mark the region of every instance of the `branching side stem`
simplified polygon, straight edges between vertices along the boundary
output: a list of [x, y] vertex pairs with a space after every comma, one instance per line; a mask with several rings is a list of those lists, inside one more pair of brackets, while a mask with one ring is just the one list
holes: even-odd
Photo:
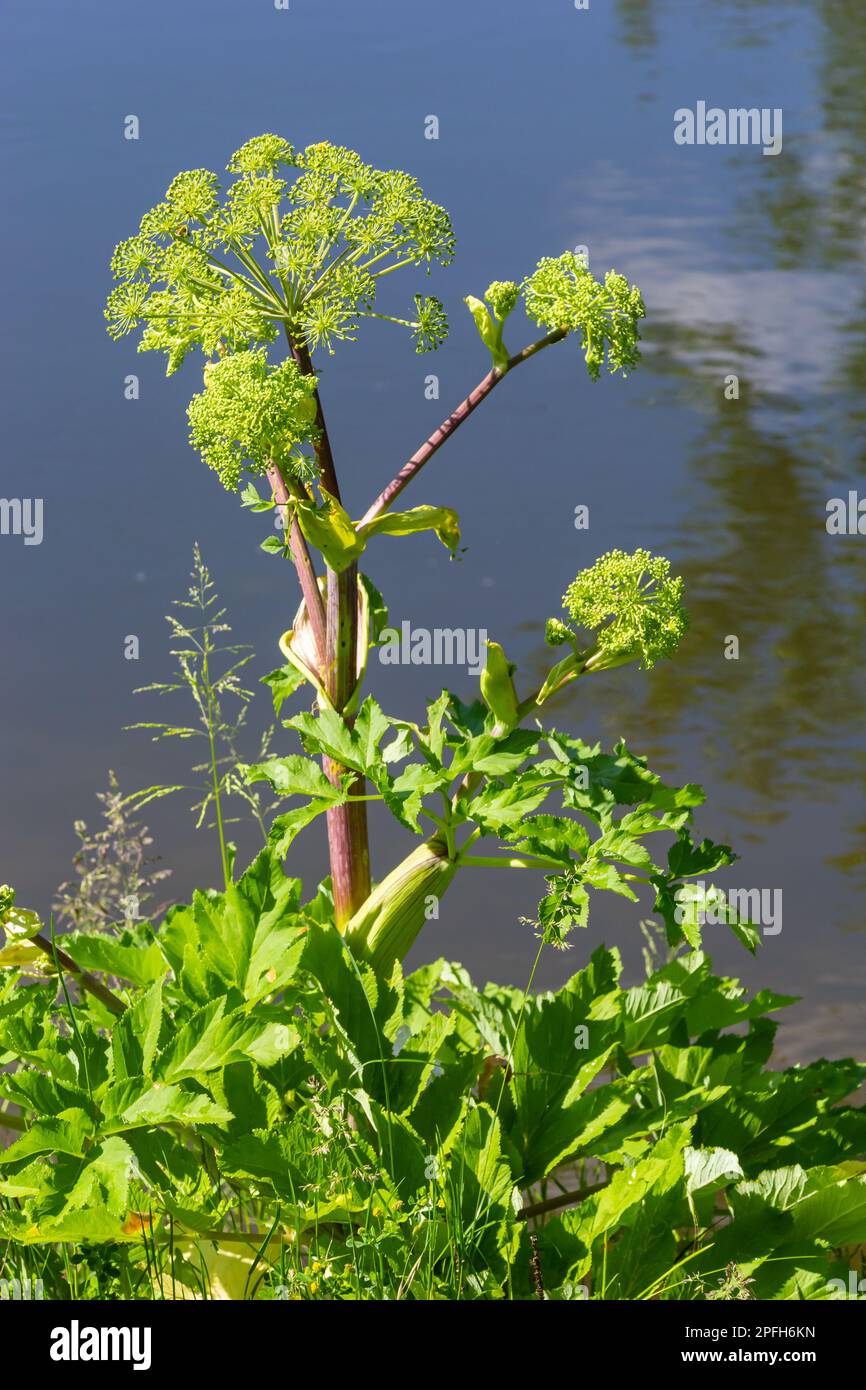
[[558, 328], [511, 357], [504, 368], [494, 367], [404, 465], [396, 476], [369, 507], [360, 524], [367, 524], [386, 511], [443, 444], [512, 369], [531, 358], [544, 348], [561, 341], [567, 336], [568, 328]]

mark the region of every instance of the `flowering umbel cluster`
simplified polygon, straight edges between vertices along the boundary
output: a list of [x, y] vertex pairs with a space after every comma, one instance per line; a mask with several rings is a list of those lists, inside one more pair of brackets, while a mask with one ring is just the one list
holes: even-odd
[[595, 279], [583, 258], [569, 251], [558, 258], [543, 258], [532, 273], [521, 282], [496, 280], [488, 286], [483, 300], [469, 294], [465, 299], [481, 338], [491, 354], [493, 367], [504, 373], [513, 364], [503, 340], [504, 323], [522, 297], [526, 315], [540, 325], [561, 334], [575, 334], [583, 346], [588, 375], [596, 381], [605, 363], [609, 372], [623, 372], [640, 361], [638, 321], [646, 315], [640, 289], [614, 270], [607, 271], [603, 282]]
[[521, 287], [527, 315], [541, 325], [551, 329], [566, 328], [580, 336], [589, 375], [597, 380], [605, 361], [609, 372], [620, 371], [624, 374], [640, 360], [638, 323], [646, 314], [640, 289], [614, 270], [609, 270], [601, 283], [592, 275], [584, 259], [570, 251], [558, 258], [543, 258]]
[[448, 332], [441, 302], [416, 294], [413, 318], [395, 318], [376, 309], [379, 279], [402, 267], [450, 263], [455, 241], [447, 212], [424, 197], [416, 180], [405, 172], [375, 170], [351, 150], [322, 142], [298, 151], [280, 137], [265, 134], [249, 141], [229, 159], [228, 172], [236, 176], [223, 193], [216, 175], [206, 170], [189, 170], [175, 177], [162, 202], [144, 216], [137, 234], [117, 247], [111, 265], [117, 283], [105, 308], [110, 332], [117, 338], [141, 327], [139, 350], [165, 351], [170, 375], [193, 347], [200, 347], [209, 357], [220, 347], [233, 351], [269, 343], [283, 327], [296, 344], [311, 349], [354, 337], [361, 317], [381, 317], [411, 328], [419, 353], [438, 347]]
[[[670, 562], [662, 556], [653, 556], [646, 550], [640, 549], [631, 554], [616, 549], [604, 554], [589, 568], [581, 572], [567, 589], [562, 603], [575, 627], [595, 633], [593, 647], [584, 656], [584, 671], [607, 669], [637, 659], [646, 670], [658, 660], [672, 655], [688, 626], [688, 615], [682, 603], [683, 580], [670, 575]], [[546, 639], [551, 646], [573, 641], [576, 635], [568, 625], [552, 618], [547, 624]]]
[[191, 444], [216, 473], [227, 490], [237, 490], [243, 469], [261, 476], [272, 461], [286, 466], [296, 475], [305, 476], [307, 461], [297, 446], [312, 438], [316, 413], [316, 376], [304, 375], [291, 357], [275, 367], [268, 363], [266, 348], [237, 352], [205, 365], [205, 390], [194, 396], [188, 408]]

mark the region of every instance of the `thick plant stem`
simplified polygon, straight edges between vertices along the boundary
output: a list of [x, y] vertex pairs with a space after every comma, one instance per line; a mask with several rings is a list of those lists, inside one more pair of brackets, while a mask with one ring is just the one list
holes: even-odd
[[[327, 813], [329, 848], [336, 925], [341, 931], [369, 895], [371, 886], [366, 802], [360, 801], [332, 808]], [[358, 576], [357, 565], [353, 564], [340, 573], [327, 572], [327, 689], [331, 702], [337, 710], [343, 711], [353, 693], [357, 677], [356, 654], [357, 650]], [[326, 758], [323, 763], [325, 773], [332, 782], [338, 782], [346, 769]], [[359, 774], [349, 787], [353, 797], [366, 794], [366, 780]]]
[[[371, 886], [366, 802], [356, 801], [327, 810], [327, 819], [330, 862], [336, 925], [342, 932], [349, 920], [369, 895]], [[326, 619], [324, 681], [331, 704], [342, 713], [353, 694], [357, 678], [358, 624], [358, 566], [353, 564], [339, 574], [326, 569]], [[339, 502], [340, 491], [321, 401], [316, 391], [316, 455], [322, 486]], [[290, 338], [291, 351], [303, 374], [314, 374], [309, 349]], [[323, 764], [325, 773], [332, 782], [338, 782], [347, 769], [325, 757]], [[366, 793], [366, 779], [358, 775], [350, 786], [351, 795], [362, 796]]]

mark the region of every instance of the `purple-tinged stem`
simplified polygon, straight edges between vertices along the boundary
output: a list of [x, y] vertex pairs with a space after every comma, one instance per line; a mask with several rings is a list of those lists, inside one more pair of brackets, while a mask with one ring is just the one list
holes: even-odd
[[82, 988], [94, 996], [112, 1013], [119, 1016], [126, 1011], [126, 1005], [109, 989], [81, 968], [63, 951], [57, 947], [51, 940], [40, 933], [31, 939], [32, 943], [52, 959], [56, 958], [57, 964], [66, 972], [73, 976]]
[[[370, 894], [371, 888], [368, 827], [366, 803], [360, 800], [327, 811], [328, 840], [336, 924], [341, 931]], [[353, 693], [357, 678], [356, 657], [358, 590], [358, 567], [354, 563], [338, 574], [328, 571], [327, 610], [328, 659], [327, 670], [327, 687], [330, 700], [336, 709], [343, 710]], [[325, 757], [323, 765], [326, 776], [337, 784], [347, 769]], [[356, 797], [366, 794], [366, 779], [359, 774], [350, 785], [350, 793]], [[347, 717], [345, 722], [351, 727], [354, 720]]]
[[526, 361], [544, 348], [565, 339], [569, 330], [565, 328], [558, 328], [511, 357], [504, 368], [494, 367], [465, 399], [411, 457], [392, 481], [378, 496], [362, 518], [361, 524], [369, 523], [389, 508], [400, 494], [441, 446], [488, 395], [510, 370]]
[[[326, 655], [326, 617], [324, 604], [307, 544], [295, 515], [289, 529], [289, 547], [298, 577], [315, 642], [320, 666], [324, 668]], [[266, 472], [273, 496], [282, 513], [284, 525], [288, 523], [290, 496], [286, 483], [277, 465], [272, 463]]]
[[[358, 624], [358, 571], [355, 563], [339, 573], [326, 569], [326, 634], [323, 676], [330, 702], [341, 713], [354, 692], [357, 676]], [[370, 894], [371, 886], [366, 802], [356, 801], [329, 809], [326, 815], [336, 924], [341, 930]], [[317, 389], [315, 396], [317, 409], [315, 451], [322, 486], [339, 502], [341, 496], [321, 400]], [[313, 375], [314, 369], [308, 348], [289, 338], [293, 358], [304, 375]], [[328, 779], [337, 784], [347, 769], [325, 757], [323, 767]], [[358, 775], [350, 785], [351, 795], [362, 796], [366, 793], [366, 779]]]

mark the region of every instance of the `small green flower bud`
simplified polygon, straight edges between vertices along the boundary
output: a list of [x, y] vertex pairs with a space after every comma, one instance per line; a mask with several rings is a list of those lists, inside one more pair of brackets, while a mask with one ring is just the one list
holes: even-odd
[[561, 645], [570, 639], [572, 634], [569, 628], [560, 620], [556, 618], [551, 618], [547, 620], [545, 631], [545, 642], [551, 646], [557, 646]]
[[520, 291], [519, 285], [512, 281], [495, 281], [488, 286], [485, 296], [498, 320], [502, 322], [513, 310], [518, 300]]

